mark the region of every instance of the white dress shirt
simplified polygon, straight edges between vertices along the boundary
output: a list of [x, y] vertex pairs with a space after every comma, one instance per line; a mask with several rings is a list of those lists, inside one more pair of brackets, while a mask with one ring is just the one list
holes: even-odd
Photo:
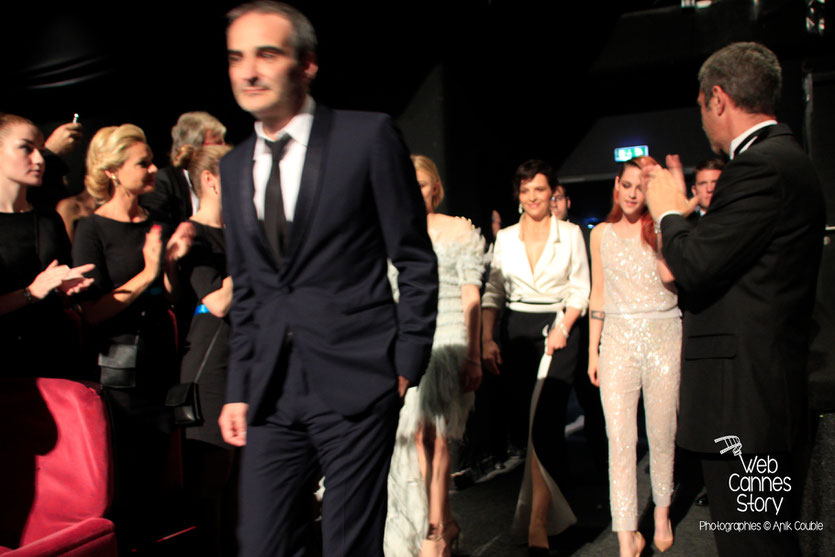
[[506, 307], [511, 310], [533, 313], [562, 312], [566, 306], [578, 309], [583, 315], [588, 307], [590, 289], [589, 270], [585, 246], [581, 230], [576, 224], [559, 220], [551, 214], [550, 221], [550, 232], [541, 255], [532, 272], [521, 233], [521, 227], [518, 223], [499, 231], [495, 242], [489, 280], [482, 300], [482, 307], [499, 309]]
[[292, 223], [300, 187], [302, 172], [312, 126], [315, 103], [311, 96], [307, 96], [301, 111], [271, 138], [264, 131], [262, 122], [256, 122], [254, 126], [257, 138], [253, 156], [253, 175], [254, 189], [253, 200], [259, 221], [264, 219], [264, 211], [266, 188], [272, 168], [272, 153], [265, 141], [275, 141], [286, 133], [291, 137], [284, 151], [284, 155], [279, 164], [283, 205], [286, 220]]

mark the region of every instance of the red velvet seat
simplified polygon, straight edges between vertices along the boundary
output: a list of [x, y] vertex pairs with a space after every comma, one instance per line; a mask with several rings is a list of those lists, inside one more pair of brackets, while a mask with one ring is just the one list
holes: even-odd
[[2, 496], [0, 507], [0, 553], [4, 556], [117, 556], [113, 523], [103, 517], [112, 498], [112, 458], [107, 415], [103, 401], [96, 386], [63, 379], [22, 378], [18, 379], [0, 379], [0, 492]]

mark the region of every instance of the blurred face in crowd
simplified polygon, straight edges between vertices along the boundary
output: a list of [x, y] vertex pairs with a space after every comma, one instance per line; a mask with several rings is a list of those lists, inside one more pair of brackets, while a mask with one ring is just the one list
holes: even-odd
[[227, 45], [230, 80], [234, 96], [241, 107], [263, 122], [269, 133], [277, 131], [301, 108], [310, 83], [318, 69], [313, 54], [306, 55], [302, 61], [298, 59], [292, 41], [293, 30], [291, 22], [279, 14], [250, 12], [236, 19], [227, 29]]
[[718, 180], [721, 175], [722, 171], [713, 169], [707, 169], [699, 171], [696, 175], [695, 184], [691, 187], [694, 196], [698, 199], [698, 203], [702, 211], [706, 211], [709, 206]]
[[224, 137], [215, 130], [207, 129], [204, 134], [204, 138], [202, 144], [203, 146], [218, 145], [224, 145]]
[[521, 183], [519, 190], [519, 200], [526, 214], [536, 220], [539, 220], [547, 216], [551, 209], [550, 199], [552, 192], [550, 185], [546, 176], [540, 173], [535, 175], [532, 179]]
[[624, 215], [631, 221], [639, 218], [643, 210], [645, 203], [643, 176], [642, 172], [639, 168], [632, 166], [627, 166], [621, 177], [616, 178], [615, 187], [617, 199], [619, 205]]
[[428, 173], [418, 168], [416, 171], [417, 180], [421, 190], [421, 194], [425, 203], [426, 212], [430, 213], [434, 211], [433, 200], [438, 194], [438, 185], [436, 180]]
[[567, 220], [568, 216], [568, 211], [570, 207], [570, 198], [565, 195], [565, 190], [563, 186], [559, 185], [555, 188], [552, 198], [551, 196], [551, 209], [556, 218], [560, 220]]
[[157, 167], [152, 163], [153, 156], [150, 148], [146, 143], [136, 142], [127, 149], [127, 157], [124, 163], [111, 174], [116, 177], [119, 186], [135, 196], [153, 191]]
[[17, 123], [6, 126], [0, 135], [0, 180], [13, 182], [25, 186], [37, 186], [41, 184], [44, 167], [44, 159], [39, 149], [43, 146], [43, 140], [41, 134], [37, 128], [27, 123]]

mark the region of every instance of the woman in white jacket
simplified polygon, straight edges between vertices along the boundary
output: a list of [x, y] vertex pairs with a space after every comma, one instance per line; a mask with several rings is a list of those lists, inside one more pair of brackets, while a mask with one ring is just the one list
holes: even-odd
[[[565, 411], [580, 348], [577, 335], [571, 333], [576, 321], [587, 309], [589, 294], [589, 270], [582, 233], [577, 225], [556, 219], [551, 213], [550, 201], [558, 184], [550, 165], [542, 161], [531, 160], [520, 165], [514, 177], [514, 191], [520, 202], [520, 223], [499, 231], [496, 239], [490, 276], [482, 302], [483, 314], [482, 340], [484, 366], [487, 371], [501, 375], [509, 397], [506, 415], [511, 444], [520, 448], [527, 445], [527, 466], [514, 521], [514, 533], [527, 536], [531, 555], [548, 555], [548, 535], [555, 535], [577, 521], [553, 479], [563, 477], [566, 463], [564, 437]], [[493, 337], [499, 310], [504, 310], [497, 340]], [[543, 352], [551, 359], [542, 360]]]

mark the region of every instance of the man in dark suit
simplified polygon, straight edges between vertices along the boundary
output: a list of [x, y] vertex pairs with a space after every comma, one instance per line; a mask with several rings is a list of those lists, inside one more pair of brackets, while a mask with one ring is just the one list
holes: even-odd
[[776, 55], [758, 43], [734, 43], [714, 53], [700, 68], [698, 104], [701, 108], [703, 127], [714, 151], [727, 153], [731, 158], [718, 181], [709, 209], [695, 227], [679, 214], [687, 203], [668, 171], [651, 169], [646, 200], [663, 233], [663, 254], [686, 298], [684, 321], [678, 445], [700, 455], [714, 523], [739, 523], [748, 530], [715, 533], [720, 555], [799, 555], [795, 532], [772, 529], [775, 520], [792, 524], [798, 516], [805, 467], [801, 457], [807, 442], [806, 366], [810, 319], [821, 252], [824, 218], [822, 193], [813, 165], [786, 127], [773, 119], [781, 87], [781, 70]]
[[[310, 516], [298, 510], [310, 497], [309, 485], [321, 466], [326, 487], [322, 512], [323, 555], [381, 555], [386, 503], [386, 481], [402, 395], [408, 386], [417, 384], [429, 360], [437, 305], [437, 264], [426, 229], [425, 210], [407, 150], [390, 118], [381, 114], [339, 111], [317, 105], [306, 92], [316, 73], [315, 34], [307, 18], [289, 5], [263, 1], [242, 5], [230, 12], [227, 39], [230, 81], [239, 106], [256, 117], [255, 134], [222, 159], [221, 172], [228, 264], [234, 287], [227, 401], [219, 421], [226, 441], [243, 447], [240, 534], [241, 556], [304, 555]], [[387, 256], [398, 270], [399, 304], [394, 304], [387, 276]]]

